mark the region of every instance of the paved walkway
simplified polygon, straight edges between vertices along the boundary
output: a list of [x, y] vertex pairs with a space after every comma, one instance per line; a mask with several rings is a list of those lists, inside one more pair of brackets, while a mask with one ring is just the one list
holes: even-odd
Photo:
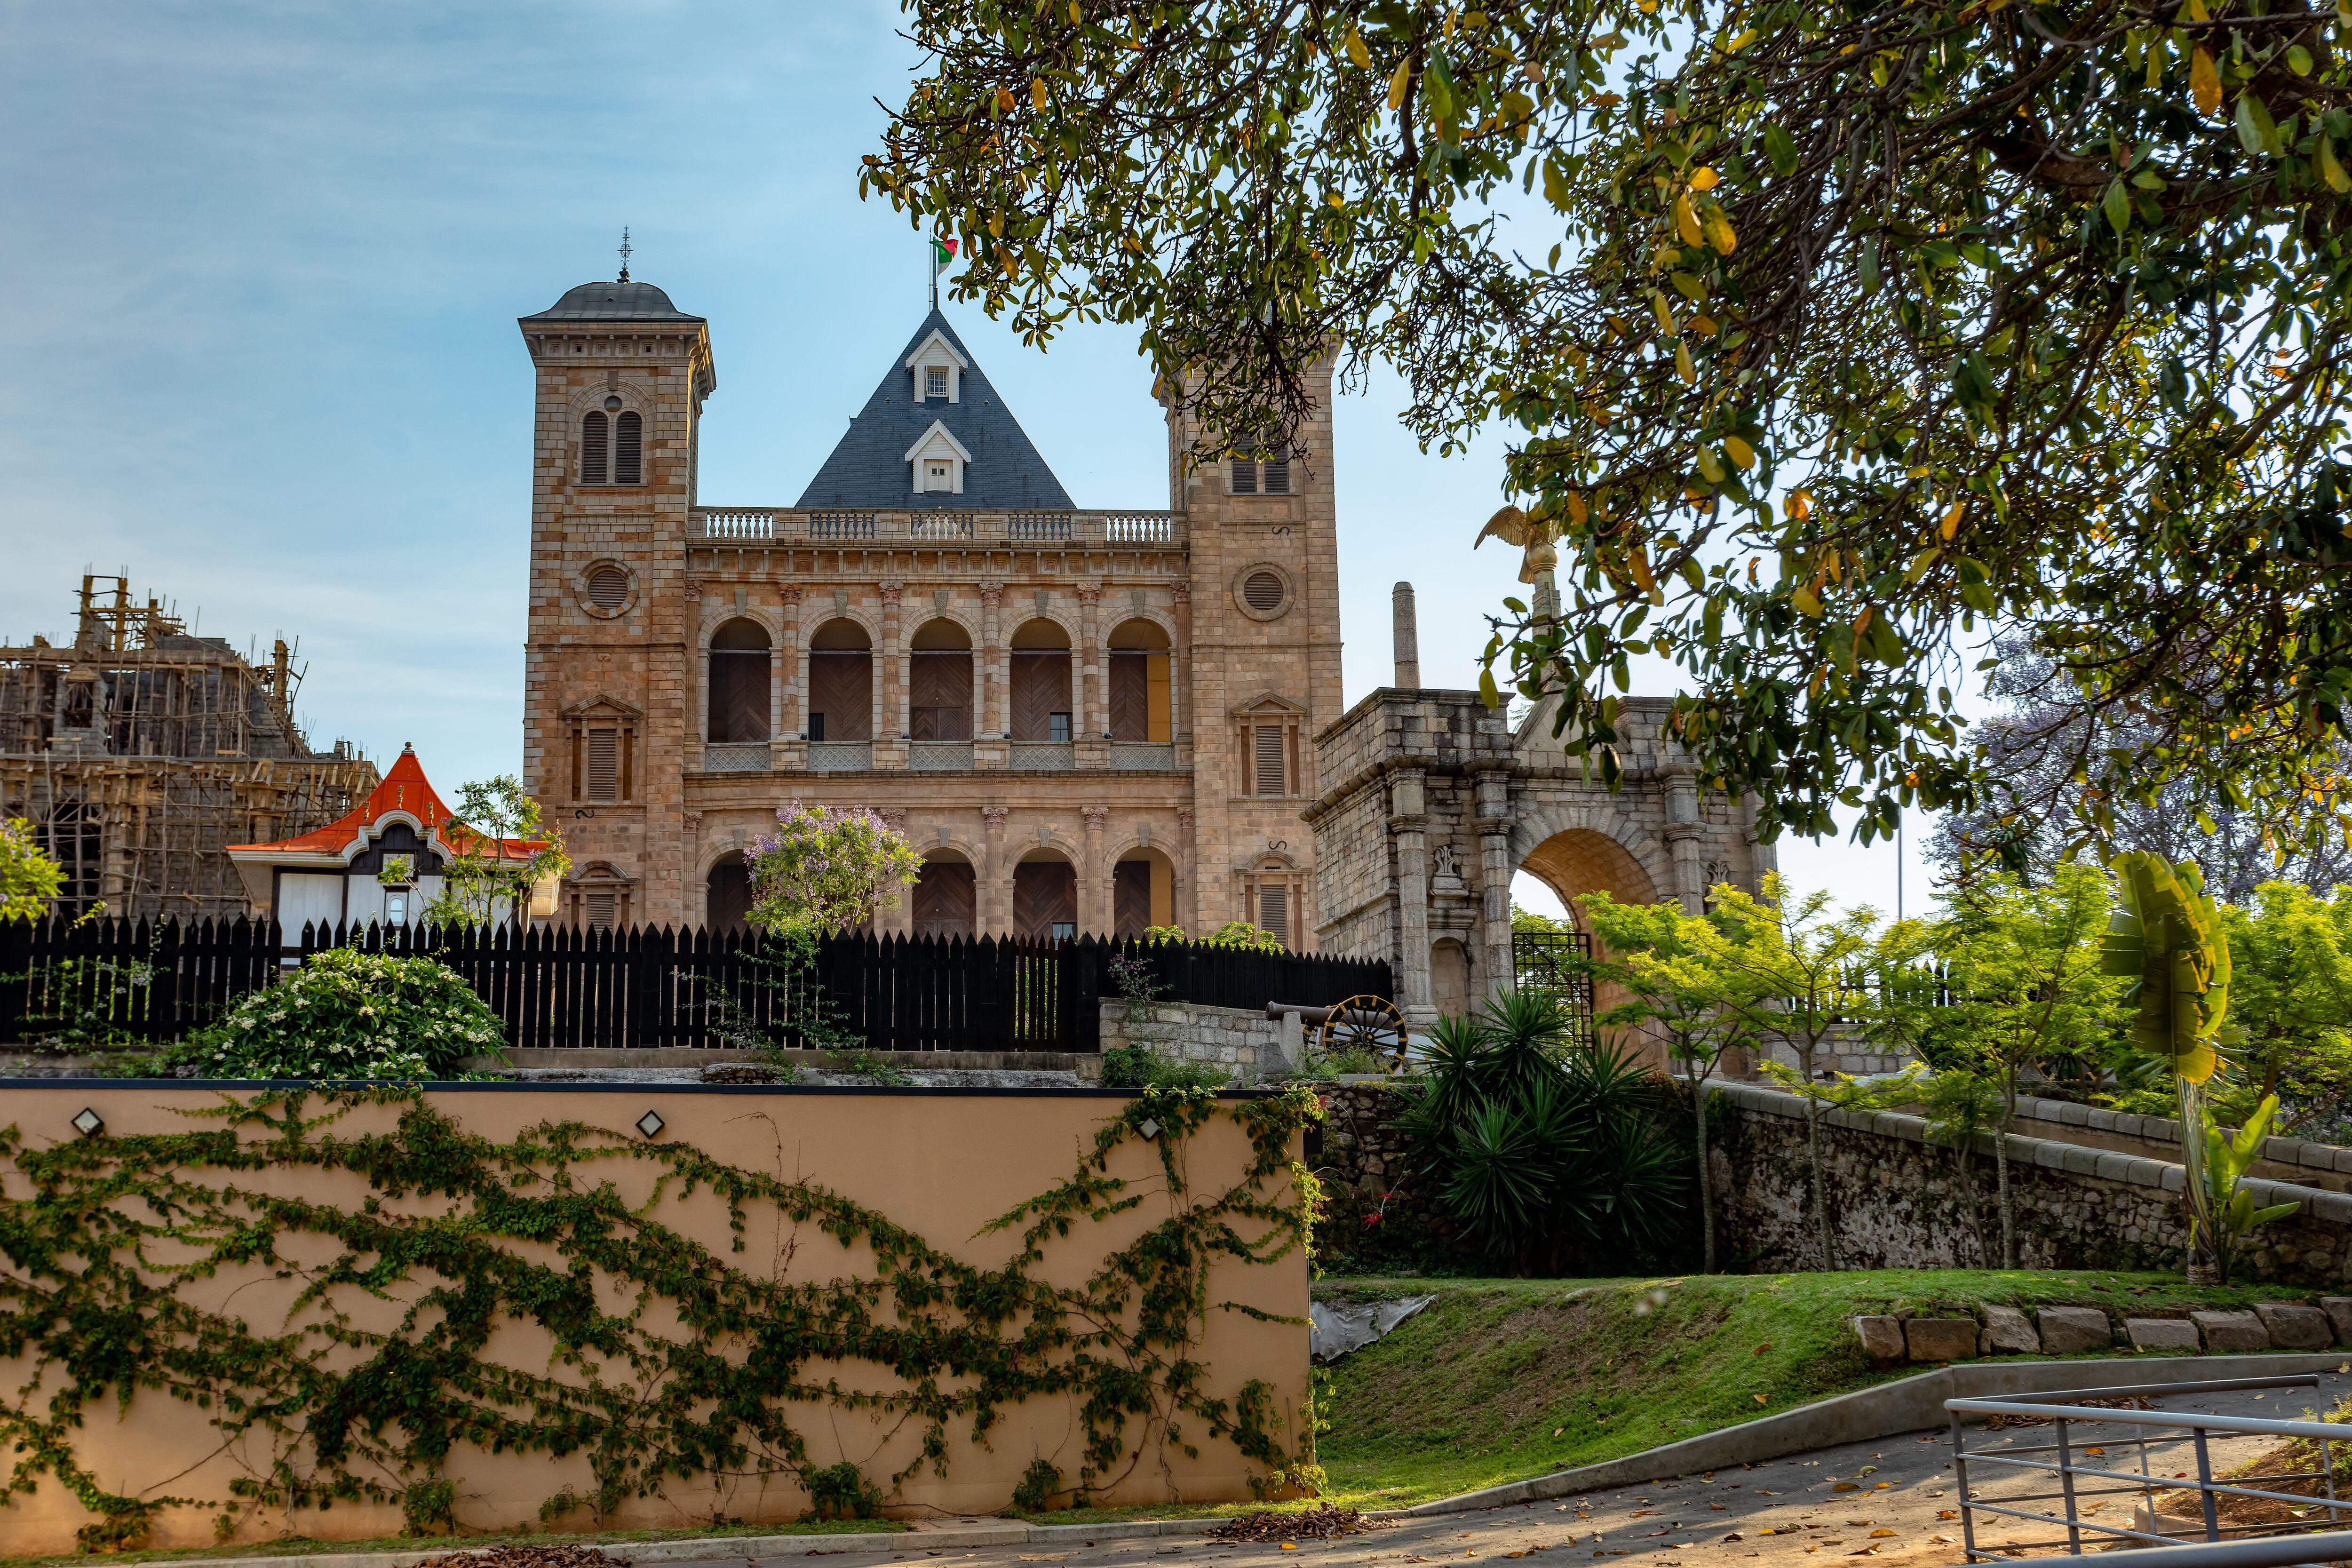
[[[903, 1562], [1010, 1568], [1031, 1563], [1066, 1563], [1072, 1568], [1196, 1562], [1240, 1565], [1312, 1563], [1445, 1565], [1528, 1559], [1528, 1568], [1625, 1561], [1626, 1568], [1779, 1568], [1856, 1556], [1916, 1568], [1962, 1561], [1948, 1436], [1939, 1433], [1900, 1436], [1678, 1480], [1466, 1514], [1429, 1518], [1336, 1542], [1224, 1543], [1198, 1537], [934, 1552], [923, 1547], [920, 1533], [892, 1537], [877, 1551], [839, 1554], [844, 1568]], [[2320, 1390], [2174, 1397], [2158, 1402], [2164, 1410], [2286, 1418], [2326, 1411], [2352, 1394], [2352, 1374], [2323, 1375]], [[2217, 1472], [2268, 1448], [2270, 1438], [2237, 1438], [2211, 1444]], [[2161, 1477], [2194, 1468], [2189, 1445], [2183, 1443], [2151, 1450], [2151, 1469]], [[759, 1559], [713, 1554], [709, 1568], [782, 1568], [807, 1554]], [[1979, 1534], [1983, 1546], [2034, 1539], [2039, 1534], [1992, 1527]], [[2026, 1427], [2001, 1441], [2032, 1444], [2050, 1441], [2047, 1427]]]

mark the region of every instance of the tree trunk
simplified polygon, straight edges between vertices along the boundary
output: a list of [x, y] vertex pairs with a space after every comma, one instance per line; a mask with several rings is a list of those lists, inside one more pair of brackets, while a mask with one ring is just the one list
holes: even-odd
[[[1827, 1205], [1826, 1174], [1820, 1137], [1818, 1103], [1809, 1093], [1802, 1098], [1806, 1110], [1806, 1131], [1808, 1158], [1812, 1182], [1816, 1227], [1823, 1271], [1836, 1271]], [[1801, 1071], [1808, 1089], [1812, 1085], [1815, 1044], [1808, 1044], [1801, 1052]]]
[[1691, 1072], [1686, 1074], [1689, 1078], [1693, 1100], [1698, 1192], [1702, 1216], [1703, 1252], [1703, 1273], [1716, 1273], [1716, 1244], [1704, 1096], [1704, 1079]]
[[2012, 1081], [2004, 1085], [2004, 1115], [1995, 1132], [1995, 1152], [1998, 1184], [1998, 1205], [2001, 1248], [2001, 1267], [2006, 1269], [2017, 1268], [2013, 1217], [2013, 1203], [2005, 1136], [2014, 1114], [2015, 1089]]

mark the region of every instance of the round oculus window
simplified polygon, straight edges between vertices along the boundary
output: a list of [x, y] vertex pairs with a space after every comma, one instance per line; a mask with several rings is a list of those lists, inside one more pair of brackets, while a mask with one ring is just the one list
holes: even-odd
[[591, 574], [586, 584], [589, 601], [599, 609], [613, 610], [619, 608], [628, 597], [629, 584], [627, 574], [617, 568], [604, 567]]
[[1252, 574], [1244, 581], [1242, 591], [1244, 601], [1249, 607], [1261, 613], [1269, 613], [1280, 608], [1286, 597], [1286, 587], [1280, 575], [1269, 571], [1260, 571]]
[[618, 412], [623, 406], [623, 400], [616, 395], [612, 395], [605, 399], [603, 405], [607, 412]]

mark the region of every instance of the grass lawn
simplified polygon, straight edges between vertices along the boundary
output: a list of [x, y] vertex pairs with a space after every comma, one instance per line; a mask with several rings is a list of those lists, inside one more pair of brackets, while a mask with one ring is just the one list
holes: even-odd
[[[2176, 1276], [2096, 1271], [1890, 1271], [1571, 1280], [1326, 1280], [1316, 1286], [1318, 1298], [1363, 1300], [1434, 1294], [1438, 1300], [1384, 1340], [1340, 1360], [1330, 1370], [1330, 1422], [1319, 1447], [1334, 1502], [1366, 1509], [1396, 1508], [1627, 1455], [1925, 1369], [1871, 1369], [1845, 1323], [1855, 1313], [1996, 1303], [2023, 1306], [2085, 1304], [2142, 1311], [2313, 1299], [2316, 1293], [2271, 1287], [2189, 1289]], [[1067, 1510], [1042, 1521], [1076, 1522], [1246, 1511], [1246, 1504], [1217, 1507]]]
[[126, 1551], [95, 1558], [89, 1555], [5, 1556], [11, 1568], [43, 1568], [47, 1565], [89, 1564], [95, 1561], [121, 1564], [218, 1558], [283, 1557], [295, 1560], [315, 1554], [376, 1552], [434, 1552], [505, 1546], [642, 1542], [662, 1541], [900, 1531], [908, 1527], [887, 1520], [854, 1520], [805, 1524], [739, 1525], [692, 1529], [565, 1533], [516, 1533], [331, 1541], [302, 1537], [183, 1549]]

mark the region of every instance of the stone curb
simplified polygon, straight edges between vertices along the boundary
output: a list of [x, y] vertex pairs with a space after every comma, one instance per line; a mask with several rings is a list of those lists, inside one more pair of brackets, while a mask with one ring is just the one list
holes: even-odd
[[[849, 1552], [890, 1553], [1039, 1544], [1083, 1544], [1096, 1542], [1206, 1533], [1226, 1521], [1222, 1517], [1190, 1520], [1123, 1521], [1096, 1525], [1029, 1525], [1007, 1523], [979, 1526], [919, 1527], [904, 1531], [721, 1537], [654, 1542], [582, 1542], [614, 1558], [638, 1564], [745, 1560]], [[154, 1568], [411, 1568], [433, 1559], [478, 1557], [501, 1547], [474, 1547], [172, 1560]]]
[[2210, 1355], [2193, 1357], [1984, 1362], [1958, 1364], [1917, 1374], [1616, 1459], [1444, 1499], [1375, 1517], [1402, 1520], [1478, 1510], [1706, 1471], [1948, 1425], [1945, 1399], [2003, 1394], [2046, 1393], [2108, 1386], [2156, 1387], [2221, 1377], [2255, 1377], [2334, 1370], [2352, 1358], [2352, 1352]]

